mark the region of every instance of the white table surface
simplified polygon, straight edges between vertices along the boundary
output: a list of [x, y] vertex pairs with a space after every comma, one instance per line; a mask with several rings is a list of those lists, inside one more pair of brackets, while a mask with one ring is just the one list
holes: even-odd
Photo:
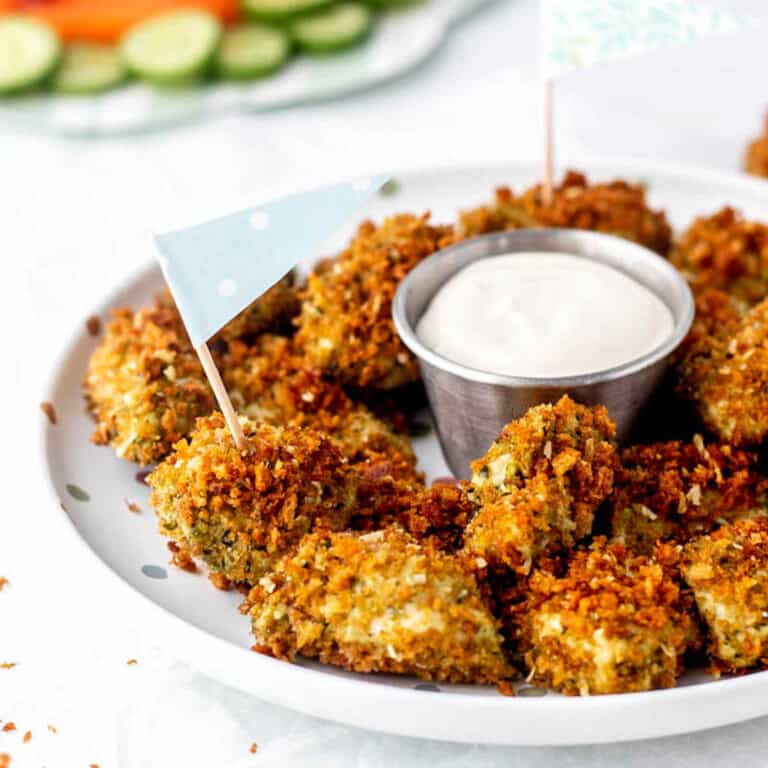
[[[4, 439], [0, 440], [0, 465], [5, 468], [0, 519], [0, 574], [12, 582], [0, 595], [0, 661], [19, 662], [13, 669], [0, 670], [0, 719], [17, 723], [17, 732], [0, 733], [0, 751], [12, 754], [12, 768], [78, 768], [92, 763], [104, 768], [274, 766], [436, 766], [515, 766], [766, 765], [768, 718], [699, 735], [626, 745], [565, 749], [464, 747], [378, 735], [325, 723], [270, 706], [200, 676], [175, 661], [172, 648], [98, 583], [89, 582], [80, 563], [63, 557], [47, 532], [50, 513], [31, 436], [40, 414], [40, 384], [64, 338], [113, 284], [150, 257], [146, 235], [165, 222], [191, 220], [294, 189], [371, 171], [508, 160], [539, 155], [539, 91], [534, 74], [536, 4], [530, 0], [501, 0], [460, 28], [441, 53], [412, 76], [361, 97], [274, 114], [229, 117], [152, 136], [87, 143], [0, 134], [0, 257], [3, 267], [0, 308], [6, 353], [2, 379]], [[564, 78], [557, 87], [558, 158], [575, 166], [592, 154], [628, 155], [737, 170], [745, 141], [757, 131], [768, 102], [764, 88], [768, 59], [764, 29], [614, 64]], [[733, 0], [727, 5], [747, 10], [768, 22], [765, 0]]]

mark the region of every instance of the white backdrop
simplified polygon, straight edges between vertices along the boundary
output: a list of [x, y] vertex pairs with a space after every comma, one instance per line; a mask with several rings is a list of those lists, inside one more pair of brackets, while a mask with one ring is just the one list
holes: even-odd
[[[12, 582], [0, 594], [0, 662], [19, 662], [13, 669], [0, 669], [0, 720], [16, 722], [18, 732], [0, 732], [0, 749], [13, 755], [12, 768], [66, 768], [96, 764], [103, 768], [157, 768], [211, 766], [419, 766], [638, 766], [660, 761], [667, 765], [765, 765], [768, 719], [699, 735], [633, 745], [562, 750], [468, 748], [386, 737], [327, 724], [271, 707], [201, 677], [174, 661], [173, 650], [99, 584], [89, 583], [79, 563], [63, 558], [47, 532], [48, 506], [30, 436], [39, 414], [40, 384], [64, 338], [103, 294], [150, 256], [146, 235], [157, 227], [249, 204], [253, 200], [366, 172], [529, 158], [539, 155], [539, 91], [534, 74], [536, 4], [530, 0], [501, 0], [462, 26], [439, 55], [412, 76], [360, 97], [281, 113], [228, 117], [162, 134], [92, 143], [0, 134], [0, 257], [3, 267], [0, 308], [5, 354], [2, 382], [4, 439], [0, 441], [4, 493], [0, 524], [0, 574]], [[759, 130], [768, 99], [765, 86], [768, 58], [764, 26], [759, 30], [606, 66], [565, 78], [557, 86], [557, 159], [571, 165], [600, 154], [627, 155], [738, 170], [745, 141]], [[732, 0], [729, 4], [768, 21], [765, 0]], [[33, 733], [28, 744], [21, 742], [26, 729]], [[253, 741], [260, 745], [256, 756], [248, 751]]]

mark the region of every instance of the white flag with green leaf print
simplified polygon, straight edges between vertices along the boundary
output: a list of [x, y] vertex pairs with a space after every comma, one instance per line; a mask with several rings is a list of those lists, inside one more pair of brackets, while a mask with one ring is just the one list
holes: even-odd
[[690, 0], [541, 0], [541, 67], [544, 78], [551, 78], [567, 72], [588, 67], [603, 61], [644, 53], [651, 50], [694, 42], [709, 35], [736, 31], [752, 24], [753, 19], [722, 8], [715, 8]]

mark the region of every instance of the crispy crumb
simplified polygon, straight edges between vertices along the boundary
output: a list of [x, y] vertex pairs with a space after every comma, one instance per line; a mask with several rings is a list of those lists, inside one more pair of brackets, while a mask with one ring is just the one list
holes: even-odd
[[86, 328], [89, 334], [94, 337], [98, 336], [101, 330], [101, 321], [99, 317], [95, 315], [90, 315], [86, 320]]
[[192, 557], [187, 550], [179, 548], [176, 552], [174, 552], [170, 562], [173, 565], [189, 573], [193, 573], [197, 572], [197, 567]]
[[138, 664], [138, 663], [137, 659], [133, 658], [131, 658], [125, 663], [128, 665], [134, 665]]
[[208, 574], [208, 577], [213, 586], [222, 591], [229, 591], [232, 587], [232, 582], [224, 574], [212, 572]]
[[0, 591], [2, 591], [6, 585], [10, 583], [8, 579], [4, 577], [0, 577]]
[[179, 552], [181, 548], [179, 546], [176, 542], [172, 541], [168, 541], [167, 546], [168, 550], [175, 554]]
[[49, 724], [47, 727], [48, 731], [54, 734], [57, 734], [58, 732], [57, 728], [53, 725]]
[[11, 762], [11, 756], [7, 753], [0, 753], [0, 768], [10, 768]]
[[89, 768], [99, 768], [101, 767], [97, 764], [92, 763], [92, 764], [89, 765]]
[[125, 499], [125, 503], [129, 511], [136, 514], [141, 514], [141, 507], [135, 502], [129, 499]]
[[32, 733], [29, 730], [24, 734], [23, 739], [23, 743], [29, 743], [32, 737]]
[[135, 476], [135, 480], [142, 485], [146, 485], [146, 480], [149, 475], [151, 471], [149, 470], [144, 470], [136, 473]]
[[3, 726], [2, 731], [5, 732], [11, 732], [16, 730], [16, 726], [14, 722], [13, 721], [9, 721]]
[[250, 753], [253, 754], [257, 753], [258, 749], [258, 744], [255, 742], [253, 742], [250, 747]]
[[41, 411], [45, 414], [49, 421], [51, 425], [57, 425], [57, 417], [55, 409], [53, 405], [50, 401], [43, 401], [40, 405]]
[[515, 696], [515, 692], [513, 687], [511, 683], [507, 680], [502, 680], [497, 683], [497, 689], [500, 694], [504, 696], [513, 697]]
[[10, 669], [16, 666], [17, 666], [17, 662], [3, 662], [1, 663], [0, 664], [0, 669]]

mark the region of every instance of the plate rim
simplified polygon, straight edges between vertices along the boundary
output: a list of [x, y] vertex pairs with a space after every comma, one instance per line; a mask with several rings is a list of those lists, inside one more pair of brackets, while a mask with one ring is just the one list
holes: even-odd
[[[330, 674], [257, 654], [194, 625], [160, 605], [113, 570], [81, 534], [67, 512], [50, 470], [49, 449], [53, 434], [49, 419], [41, 419], [36, 430], [36, 452], [44, 470], [46, 490], [56, 510], [54, 520], [67, 545], [62, 551], [84, 553], [90, 570], [111, 582], [128, 601], [162, 623], [163, 632], [157, 633], [158, 644], [172, 649], [172, 654], [212, 677], [272, 703], [319, 718], [389, 734], [456, 742], [501, 745], [557, 746], [614, 743], [688, 733], [745, 721], [768, 713], [768, 671], [687, 686], [630, 694], [616, 694], [587, 697], [539, 698], [480, 697], [440, 690], [439, 703], [422, 691], [374, 683], [361, 674]], [[742, 174], [628, 157], [586, 156], [578, 163], [588, 175], [635, 173], [641, 178], [659, 176], [696, 178], [764, 194], [768, 191], [767, 182]], [[483, 175], [528, 171], [534, 163], [512, 161], [469, 165], [455, 164], [413, 169], [391, 174], [400, 181], [460, 173]], [[60, 387], [66, 364], [83, 340], [83, 326], [74, 328], [41, 383], [41, 403]], [[94, 308], [101, 314], [115, 304], [117, 297], [149, 278], [156, 265], [149, 260], [125, 277]], [[701, 706], [702, 700], [708, 707], [695, 726], [675, 724], [675, 710], [685, 703]], [[616, 710], [626, 723], [621, 733], [594, 732], [591, 726]], [[731, 706], [729, 711], [718, 703], [728, 693], [739, 697], [740, 706]], [[488, 717], [492, 732], [486, 733], [467, 722]], [[564, 729], [556, 733], [552, 721], [553, 716]], [[503, 730], [505, 717], [513, 727]], [[377, 712], [377, 720], [372, 722], [370, 712]], [[550, 721], [543, 731], [540, 722]]]

